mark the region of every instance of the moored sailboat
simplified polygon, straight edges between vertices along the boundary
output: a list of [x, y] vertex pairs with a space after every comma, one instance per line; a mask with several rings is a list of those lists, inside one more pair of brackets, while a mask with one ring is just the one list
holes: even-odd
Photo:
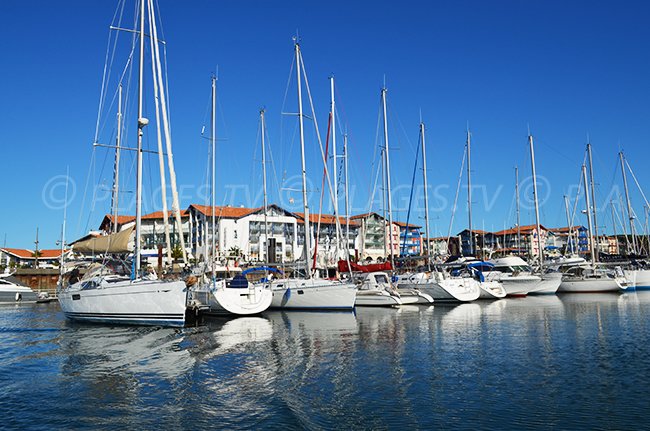
[[[151, 44], [152, 64], [156, 102], [156, 116], [163, 116], [173, 192], [175, 202], [174, 209], [180, 224], [171, 156], [171, 145], [166, 107], [166, 94], [164, 90], [158, 50], [157, 25], [152, 0], [141, 0], [139, 7], [139, 30], [135, 32], [139, 40], [139, 63], [137, 129], [136, 211], [134, 247], [130, 265], [123, 262], [114, 263], [105, 256], [117, 253], [126, 254], [132, 250], [128, 245], [133, 228], [97, 238], [91, 238], [76, 245], [75, 251], [105, 255], [103, 262], [93, 264], [82, 278], [73, 269], [67, 278], [61, 280], [58, 293], [60, 305], [66, 317], [75, 320], [103, 323], [172, 326], [184, 326], [188, 291], [185, 282], [180, 280], [159, 280], [153, 272], [149, 272], [142, 268], [141, 255], [142, 177], [143, 173], [142, 162], [143, 153], [142, 142], [145, 127], [150, 121], [143, 116], [145, 29], [145, 17], [149, 22], [149, 39]], [[158, 108], [158, 99], [161, 103], [162, 115]], [[180, 235], [181, 245], [184, 254], [183, 239]]]

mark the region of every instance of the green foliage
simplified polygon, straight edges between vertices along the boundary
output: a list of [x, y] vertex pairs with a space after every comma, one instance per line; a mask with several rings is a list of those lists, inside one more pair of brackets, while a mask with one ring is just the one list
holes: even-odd
[[183, 252], [181, 247], [179, 246], [181, 245], [177, 245], [172, 248], [171, 253], [172, 258], [175, 260], [181, 259], [183, 256]]

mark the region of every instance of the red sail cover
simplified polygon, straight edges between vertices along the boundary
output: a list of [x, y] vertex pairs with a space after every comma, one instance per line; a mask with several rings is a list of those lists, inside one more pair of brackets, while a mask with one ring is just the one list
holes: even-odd
[[[391, 271], [392, 269], [390, 262], [387, 262], [375, 264], [361, 265], [350, 261], [350, 266], [352, 271], [362, 272], [367, 273], [365, 272], [387, 271]], [[338, 272], [349, 272], [348, 262], [341, 259], [338, 263]]]

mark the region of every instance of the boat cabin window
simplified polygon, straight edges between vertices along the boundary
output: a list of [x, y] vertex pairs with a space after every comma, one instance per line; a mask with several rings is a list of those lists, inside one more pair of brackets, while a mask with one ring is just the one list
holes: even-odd
[[375, 278], [376, 283], [381, 284], [388, 284], [388, 279], [386, 275], [382, 274], [378, 274], [374, 276]]

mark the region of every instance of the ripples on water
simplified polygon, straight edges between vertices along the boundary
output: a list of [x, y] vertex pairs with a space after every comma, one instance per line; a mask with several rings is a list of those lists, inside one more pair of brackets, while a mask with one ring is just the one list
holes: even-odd
[[433, 307], [405, 306], [399, 309], [360, 308], [354, 313], [267, 312], [263, 317], [211, 320], [196, 328], [172, 329], [86, 325], [66, 321], [56, 304], [0, 306], [0, 371], [2, 427], [13, 429], [290, 429], [521, 429], [525, 428], [584, 429], [639, 428], [649, 423], [650, 347], [648, 318], [650, 292], [621, 294], [569, 294]]

